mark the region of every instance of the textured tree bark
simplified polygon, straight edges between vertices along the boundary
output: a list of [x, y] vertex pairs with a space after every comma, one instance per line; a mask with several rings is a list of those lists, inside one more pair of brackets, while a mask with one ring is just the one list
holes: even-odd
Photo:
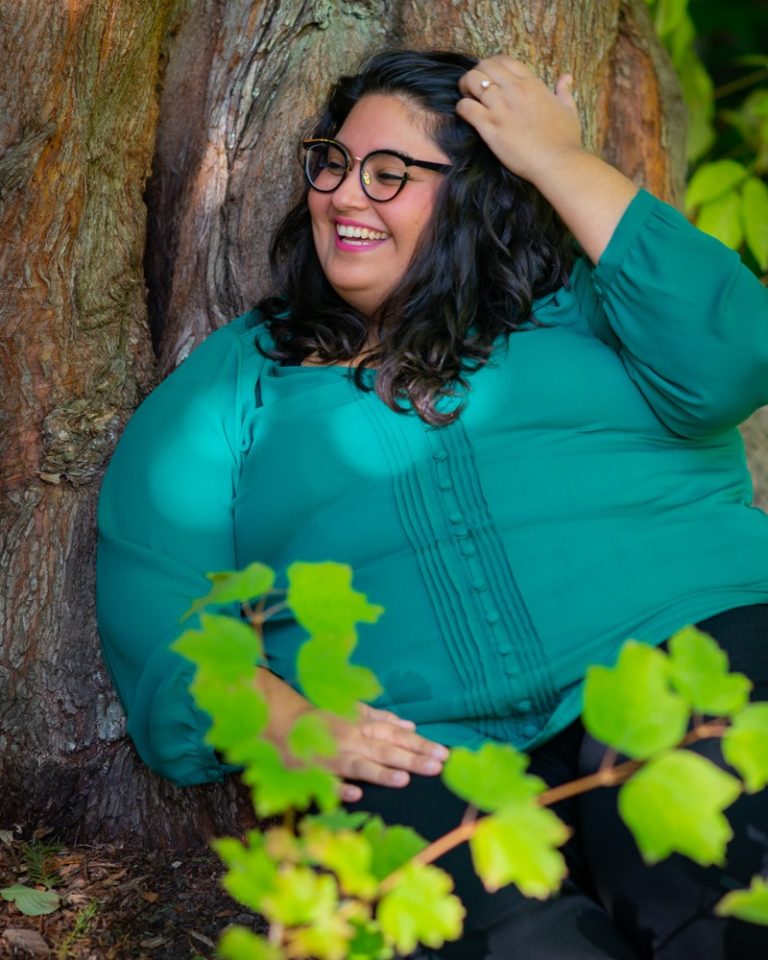
[[141, 397], [209, 332], [248, 307], [269, 288], [267, 249], [273, 227], [301, 185], [294, 143], [309, 124], [332, 78], [355, 67], [363, 55], [388, 44], [466, 49], [482, 55], [504, 49], [532, 63], [550, 82], [567, 69], [574, 73], [588, 142], [640, 182], [673, 201], [680, 196], [683, 174], [683, 119], [675, 78], [653, 35], [642, 0], [467, 0], [59, 0], [0, 0], [0, 222], [2, 237], [0, 482], [3, 494], [0, 530], [0, 821], [43, 822], [65, 833], [179, 844], [241, 825], [248, 812], [236, 784], [180, 791], [145, 771], [122, 734], [121, 714], [98, 654], [93, 607], [94, 509], [99, 477], [124, 423]]

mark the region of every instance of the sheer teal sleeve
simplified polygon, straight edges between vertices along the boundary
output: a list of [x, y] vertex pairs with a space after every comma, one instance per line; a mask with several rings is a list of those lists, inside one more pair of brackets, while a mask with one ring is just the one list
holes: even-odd
[[97, 610], [104, 655], [127, 716], [127, 728], [141, 757], [154, 771], [184, 785], [219, 780], [232, 768], [223, 767], [203, 738], [210, 721], [194, 704], [187, 690], [193, 671], [191, 664], [168, 648], [185, 627], [178, 622], [193, 598], [205, 594], [210, 586], [205, 573], [234, 567], [232, 507], [242, 452], [247, 441], [244, 426], [253, 408], [261, 360], [253, 345], [252, 316], [246, 315], [211, 335], [144, 401], [127, 426], [105, 475], [99, 502], [99, 542], [97, 560]]
[[738, 254], [692, 226], [680, 213], [641, 190], [622, 218], [593, 275], [595, 289], [602, 303], [602, 314], [595, 314], [598, 335], [615, 342], [628, 373], [660, 419], [674, 432], [689, 437], [707, 435], [735, 426], [768, 401], [768, 291], [740, 261]]

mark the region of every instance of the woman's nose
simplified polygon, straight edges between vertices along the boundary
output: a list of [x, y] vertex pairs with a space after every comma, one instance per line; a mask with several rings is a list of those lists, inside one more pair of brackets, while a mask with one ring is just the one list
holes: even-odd
[[340, 209], [353, 208], [362, 208], [368, 205], [369, 201], [361, 186], [358, 162], [356, 161], [351, 171], [332, 194], [334, 206]]

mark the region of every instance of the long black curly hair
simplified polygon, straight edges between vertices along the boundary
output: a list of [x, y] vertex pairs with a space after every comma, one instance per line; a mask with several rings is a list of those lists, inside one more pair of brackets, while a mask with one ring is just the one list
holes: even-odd
[[531, 301], [566, 284], [573, 257], [572, 241], [558, 215], [533, 185], [505, 169], [471, 126], [457, 117], [458, 81], [478, 60], [460, 53], [389, 50], [369, 58], [356, 75], [342, 77], [334, 86], [312, 137], [334, 137], [357, 102], [367, 94], [395, 95], [424, 114], [425, 129], [453, 164], [438, 191], [433, 213], [407, 270], [373, 317], [365, 317], [342, 299], [328, 283], [317, 257], [305, 193], [280, 224], [271, 245], [271, 263], [277, 294], [265, 298], [258, 304], [275, 346], [264, 351], [271, 359], [297, 363], [311, 355], [322, 363], [349, 362], [365, 350], [373, 324], [377, 346], [353, 372], [358, 388], [370, 389], [363, 371], [368, 367], [376, 368], [375, 391], [392, 409], [402, 412], [412, 407], [424, 422], [442, 426], [461, 415], [461, 403], [436, 404], [468, 385], [467, 375], [487, 362], [497, 338], [532, 322]]

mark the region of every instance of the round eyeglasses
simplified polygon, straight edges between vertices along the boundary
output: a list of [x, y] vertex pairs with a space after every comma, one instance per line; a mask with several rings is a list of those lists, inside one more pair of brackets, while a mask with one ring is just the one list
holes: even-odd
[[359, 160], [360, 181], [363, 191], [373, 201], [386, 202], [395, 198], [401, 191], [410, 177], [409, 167], [418, 167], [443, 173], [452, 168], [450, 164], [417, 160], [397, 151], [381, 150], [372, 151], [362, 158], [353, 157], [342, 143], [333, 139], [316, 138], [302, 140], [302, 146], [306, 152], [303, 165], [306, 179], [310, 187], [320, 192], [329, 193], [337, 189], [353, 169], [353, 160]]

